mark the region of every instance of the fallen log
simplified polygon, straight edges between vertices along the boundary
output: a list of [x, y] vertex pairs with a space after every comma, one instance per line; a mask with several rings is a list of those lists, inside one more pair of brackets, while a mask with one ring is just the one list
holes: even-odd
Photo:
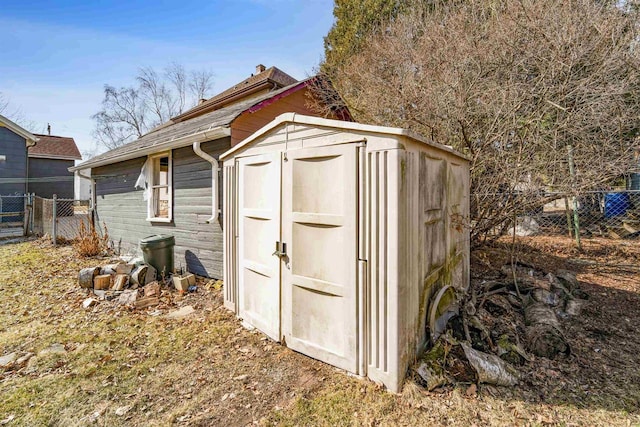
[[123, 290], [126, 285], [128, 281], [128, 275], [126, 274], [117, 274], [114, 280], [114, 284], [112, 289], [118, 291]]
[[550, 307], [543, 303], [537, 302], [530, 305], [525, 308], [526, 338], [528, 350], [537, 356], [553, 358], [562, 353], [566, 354], [570, 354], [570, 348], [568, 343], [562, 332], [559, 322], [555, 313]]
[[90, 289], [94, 287], [94, 279], [100, 272], [100, 267], [95, 267], [93, 268], [85, 268], [80, 271], [78, 277], [78, 282], [81, 288]]
[[159, 298], [156, 296], [147, 296], [135, 301], [134, 305], [136, 309], [146, 308], [151, 306], [155, 306], [159, 304], [160, 302]]
[[111, 284], [111, 275], [109, 274], [101, 274], [103, 275], [99, 275], [95, 276], [94, 281], [94, 289], [99, 290], [107, 290], [110, 288]]
[[130, 279], [132, 284], [140, 286], [140, 287], [145, 286], [146, 282], [146, 278], [148, 269], [148, 266], [144, 265], [140, 265], [134, 269], [131, 273]]

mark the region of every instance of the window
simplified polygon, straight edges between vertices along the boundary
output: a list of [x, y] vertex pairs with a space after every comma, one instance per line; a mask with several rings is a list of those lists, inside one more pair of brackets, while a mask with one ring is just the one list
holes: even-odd
[[149, 187], [151, 192], [148, 202], [148, 220], [152, 221], [169, 222], [172, 218], [172, 165], [170, 152], [150, 157], [151, 169]]

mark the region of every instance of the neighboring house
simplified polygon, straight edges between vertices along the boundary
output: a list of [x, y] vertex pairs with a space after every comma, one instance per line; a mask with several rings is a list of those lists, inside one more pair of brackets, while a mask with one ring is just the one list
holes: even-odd
[[[163, 124], [135, 141], [97, 156], [69, 170], [86, 173], [90, 167], [91, 172], [96, 220], [100, 226], [105, 225], [115, 246], [126, 252], [137, 253], [139, 239], [156, 234], [168, 234], [175, 236], [175, 265], [199, 275], [222, 278], [222, 222], [217, 216], [221, 209], [222, 181], [216, 159], [221, 154], [284, 112], [315, 115], [308, 107], [306, 94], [311, 80], [298, 81], [275, 67], [267, 69], [260, 64], [256, 69], [256, 74]], [[349, 120], [348, 112], [340, 111], [333, 116]]]
[[[74, 171], [74, 199], [86, 201], [91, 199], [91, 180], [87, 179], [82, 176], [80, 171]], [[86, 173], [86, 176], [90, 176], [92, 170], [88, 169], [89, 170], [82, 171]]]
[[57, 136], [35, 134], [37, 139], [36, 144], [28, 148], [28, 192], [44, 198], [52, 198], [54, 194], [59, 198], [74, 199], [74, 174], [67, 169], [74, 166], [75, 160], [82, 160], [81, 155], [73, 138]]
[[15, 123], [0, 114], [0, 195], [21, 195], [27, 192], [28, 160], [27, 149], [35, 144], [37, 138], [32, 134]]

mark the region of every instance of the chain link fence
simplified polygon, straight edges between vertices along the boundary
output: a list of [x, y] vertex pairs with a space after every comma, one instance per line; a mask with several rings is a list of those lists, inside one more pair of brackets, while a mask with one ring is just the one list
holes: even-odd
[[9, 196], [0, 196], [0, 237], [19, 236], [24, 234], [24, 230], [25, 208], [27, 204], [27, 196], [23, 195], [13, 195]]
[[[528, 206], [515, 217], [515, 225], [513, 220], [501, 227], [495, 227], [494, 234], [510, 234], [514, 233], [518, 236], [554, 235], [563, 235], [575, 238], [603, 237], [615, 239], [640, 239], [640, 190], [622, 190], [618, 191], [596, 191], [584, 193], [577, 197], [566, 197], [565, 195], [549, 193], [540, 194], [538, 198], [547, 202], [536, 205], [524, 200], [522, 204]], [[517, 194], [495, 194], [496, 205], [507, 198], [511, 201], [521, 196]], [[480, 197], [486, 198], [487, 194], [473, 194], [472, 199]]]
[[82, 223], [88, 231], [92, 218], [92, 213], [89, 200], [63, 199], [58, 199], [55, 195], [53, 199], [47, 199], [36, 196], [31, 196], [32, 204], [32, 212], [31, 230], [34, 234], [41, 235], [49, 235], [54, 243], [73, 240], [77, 238]]

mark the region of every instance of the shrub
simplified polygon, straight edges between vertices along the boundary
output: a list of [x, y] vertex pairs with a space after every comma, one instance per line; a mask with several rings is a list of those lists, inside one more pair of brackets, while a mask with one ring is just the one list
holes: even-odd
[[74, 244], [75, 249], [79, 256], [84, 257], [91, 257], [99, 255], [108, 250], [108, 240], [109, 238], [106, 226], [103, 222], [104, 232], [101, 237], [92, 221], [91, 221], [88, 229], [85, 225], [84, 220], [80, 225], [78, 236]]

